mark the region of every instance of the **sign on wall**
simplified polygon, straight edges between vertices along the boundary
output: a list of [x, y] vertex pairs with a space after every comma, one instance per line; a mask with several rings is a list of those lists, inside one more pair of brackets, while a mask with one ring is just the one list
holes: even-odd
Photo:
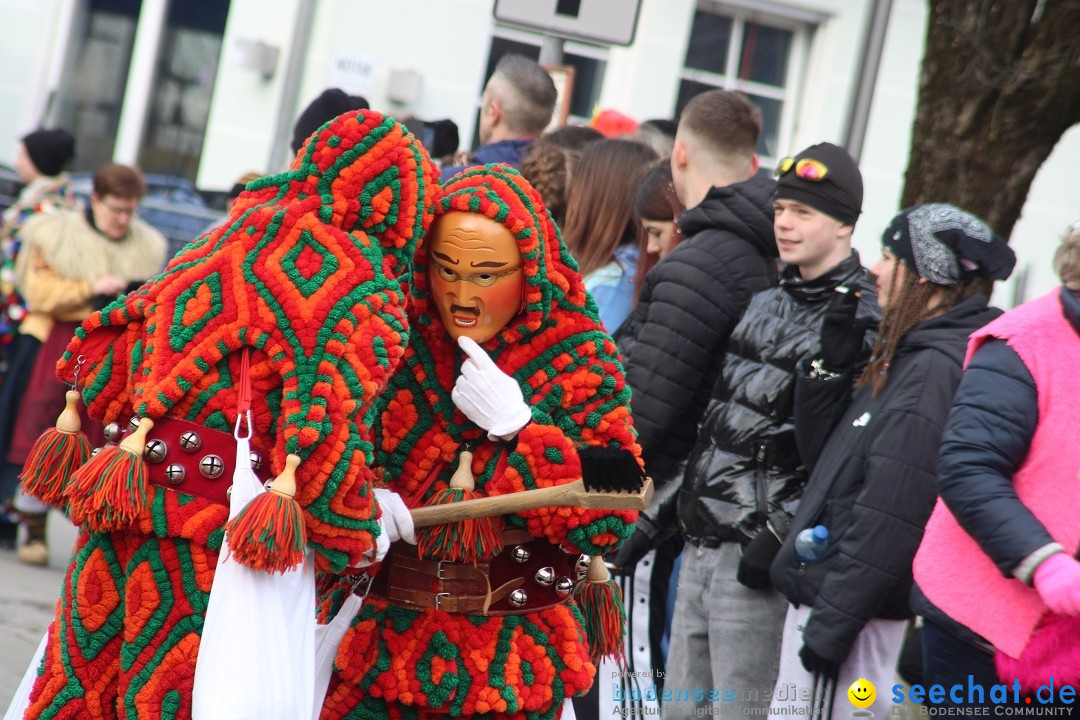
[[641, 0], [496, 0], [493, 12], [495, 19], [499, 22], [545, 33], [568, 39], [607, 45], [629, 45], [633, 42]]
[[338, 50], [333, 53], [331, 59], [327, 87], [337, 87], [349, 94], [358, 95], [368, 95], [374, 91], [377, 64], [374, 56], [367, 55], [351, 51]]

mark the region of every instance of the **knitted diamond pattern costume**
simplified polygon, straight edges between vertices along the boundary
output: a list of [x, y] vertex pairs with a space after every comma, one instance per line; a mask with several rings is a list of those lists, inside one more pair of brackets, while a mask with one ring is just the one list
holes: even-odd
[[[403, 355], [408, 330], [403, 287], [416, 242], [427, 231], [434, 209], [437, 172], [421, 145], [400, 124], [377, 113], [358, 110], [331, 120], [310, 138], [288, 171], [252, 182], [236, 202], [227, 221], [183, 249], [157, 278], [85, 321], [57, 369], [68, 378], [81, 355], [85, 360], [79, 379], [92, 418], [125, 422], [130, 415], [181, 418], [231, 432], [235, 421], [242, 350], [250, 351], [253, 395], [253, 443], [280, 473], [287, 453], [301, 455], [296, 499], [303, 508], [308, 542], [320, 567], [337, 570], [360, 561], [378, 533], [377, 510], [370, 488], [373, 445], [370, 426], [373, 403]], [[66, 577], [40, 675], [32, 695], [28, 718], [188, 718], [200, 635], [228, 507], [149, 484], [148, 507], [127, 530], [82, 533]]]
[[[403, 364], [390, 382], [375, 426], [379, 445], [375, 459], [390, 487], [409, 499], [434, 472], [438, 476], [417, 505], [447, 486], [459, 452], [465, 443], [474, 443], [473, 470], [478, 491], [490, 496], [567, 483], [583, 476], [579, 450], [589, 446], [626, 449], [636, 459], [640, 455], [629, 414], [629, 393], [613, 341], [603, 330], [581, 278], [538, 194], [516, 171], [502, 164], [465, 170], [446, 183], [436, 214], [460, 211], [482, 214], [504, 225], [518, 238], [526, 280], [523, 311], [483, 346], [501, 370], [517, 379], [533, 417], [511, 443], [492, 442], [455, 407], [450, 395], [463, 358], [444, 327], [428, 294], [427, 251], [419, 246], [412, 279], [411, 336]], [[558, 718], [564, 698], [586, 691], [595, 673], [583, 635], [581, 614], [571, 601], [538, 612], [491, 617], [451, 614], [437, 609], [409, 610], [369, 597], [341, 644], [323, 714], [324, 720], [347, 718], [433, 718], [437, 717]], [[578, 553], [603, 554], [630, 535], [637, 512], [545, 508], [506, 517], [508, 523]], [[348, 589], [345, 580], [324, 595], [321, 613], [332, 616]]]

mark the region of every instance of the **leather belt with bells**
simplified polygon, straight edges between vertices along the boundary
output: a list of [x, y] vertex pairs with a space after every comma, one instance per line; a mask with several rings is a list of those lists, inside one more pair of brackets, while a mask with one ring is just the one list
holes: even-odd
[[[148, 482], [154, 485], [228, 506], [230, 489], [234, 472], [237, 443], [232, 433], [209, 428], [193, 422], [165, 416], [156, 420], [148, 436], [144, 456]], [[138, 426], [138, 417], [133, 417], [125, 428], [118, 423], [111, 423], [105, 427], [105, 436], [110, 443], [118, 443]], [[270, 468], [262, 453], [252, 450], [252, 465], [257, 477], [264, 482], [270, 479]]]
[[371, 582], [369, 596], [394, 605], [415, 610], [433, 608], [451, 613], [490, 616], [526, 614], [549, 608], [566, 601], [577, 582], [583, 581], [588, 565], [588, 556], [568, 552], [545, 539], [534, 538], [525, 530], [513, 529], [503, 531], [504, 550], [489, 562], [476, 565], [420, 558], [416, 546], [401, 542], [395, 542]]

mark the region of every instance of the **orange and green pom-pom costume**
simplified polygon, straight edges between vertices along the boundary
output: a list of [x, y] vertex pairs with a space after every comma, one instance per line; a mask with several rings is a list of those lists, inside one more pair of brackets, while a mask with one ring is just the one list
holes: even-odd
[[[183, 249], [158, 277], [85, 321], [57, 369], [63, 378], [83, 356], [80, 382], [92, 418], [125, 423], [131, 415], [184, 419], [231, 434], [236, 417], [242, 356], [250, 354], [253, 442], [277, 474], [290, 452], [301, 457], [297, 492], [317, 566], [338, 571], [364, 558], [378, 533], [377, 510], [370, 487], [374, 442], [369, 420], [374, 402], [403, 356], [408, 330], [403, 289], [416, 243], [433, 218], [437, 172], [421, 145], [400, 124], [375, 112], [359, 111], [339, 116], [314, 133], [287, 172], [252, 182], [236, 202], [228, 220]], [[28, 718], [189, 718], [194, 667], [228, 507], [182, 491], [147, 485], [147, 508], [127, 527], [109, 532], [81, 531], [49, 635], [44, 661], [32, 695]]]
[[[484, 214], [505, 226], [518, 238], [526, 279], [523, 311], [484, 346], [500, 369], [517, 379], [533, 417], [511, 443], [492, 442], [456, 408], [450, 396], [463, 357], [445, 330], [428, 295], [426, 248], [418, 247], [412, 280], [411, 335], [403, 362], [378, 405], [376, 462], [390, 487], [408, 499], [434, 472], [438, 476], [417, 504], [422, 504], [448, 485], [460, 449], [468, 442], [475, 448], [472, 465], [478, 490], [486, 497], [566, 483], [582, 477], [581, 452], [588, 447], [624, 448], [636, 470], [639, 453], [629, 414], [629, 393], [612, 339], [604, 332], [580, 277], [536, 191], [508, 166], [495, 165], [466, 171], [446, 183], [436, 214], [458, 211]], [[405, 609], [370, 595], [340, 647], [322, 718], [558, 718], [564, 699], [585, 692], [596, 674], [583, 634], [581, 613], [570, 601], [536, 612], [498, 616], [452, 614], [436, 609]], [[506, 524], [574, 552], [598, 556], [614, 548], [631, 533], [636, 512], [546, 508], [508, 516]], [[324, 594], [321, 612], [332, 616], [343, 597], [344, 581]]]

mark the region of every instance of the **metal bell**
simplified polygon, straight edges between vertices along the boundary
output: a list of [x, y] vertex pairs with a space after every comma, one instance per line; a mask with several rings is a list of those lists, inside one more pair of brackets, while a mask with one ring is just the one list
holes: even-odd
[[186, 471], [183, 465], [178, 463], [172, 463], [166, 467], [165, 472], [166, 480], [171, 484], [176, 485], [181, 483], [184, 479], [186, 475]]
[[129, 419], [128, 428], [128, 432], [134, 432], [138, 427], [140, 418], [137, 416], [133, 416]]
[[265, 490], [270, 491], [272, 487], [273, 481], [273, 479], [269, 479], [269, 480], [264, 481], [263, 486]]
[[561, 598], [566, 596], [573, 590], [574, 582], [568, 577], [559, 577], [555, 584], [555, 591]]
[[159, 439], [153, 439], [147, 442], [145, 449], [145, 457], [148, 462], [153, 463], [160, 463], [165, 459], [167, 452], [167, 446], [165, 442]]
[[179, 441], [180, 443], [181, 449], [187, 452], [193, 452], [197, 450], [201, 447], [201, 437], [197, 432], [191, 431], [187, 431], [182, 434]]
[[551, 586], [555, 580], [555, 572], [553, 567], [547, 566], [538, 570], [535, 576], [535, 582], [544, 586]]
[[263, 459], [262, 454], [256, 451], [251, 451], [249, 455], [252, 469], [257, 471], [260, 470], [263, 464]]
[[223, 475], [225, 468], [224, 462], [221, 457], [215, 454], [210, 454], [205, 456], [200, 460], [199, 467], [200, 473], [205, 477], [209, 479], [217, 479]]
[[510, 593], [509, 598], [510, 604], [516, 607], [521, 607], [525, 605], [528, 599], [525, 591], [521, 589], [516, 589]]
[[123, 434], [123, 429], [119, 423], [115, 422], [111, 422], [105, 425], [103, 430], [106, 440], [110, 443], [116, 444], [120, 441]]
[[514, 548], [512, 552], [513, 560], [519, 563], [525, 563], [530, 559], [531, 555], [529, 551], [526, 547], [519, 545]]
[[91, 457], [95, 456], [101, 452], [103, 448], [100, 447], [96, 447], [92, 449], [91, 453]]
[[586, 576], [591, 563], [591, 557], [583, 554], [577, 559], [575, 566], [576, 575], [578, 580], [584, 580]]

